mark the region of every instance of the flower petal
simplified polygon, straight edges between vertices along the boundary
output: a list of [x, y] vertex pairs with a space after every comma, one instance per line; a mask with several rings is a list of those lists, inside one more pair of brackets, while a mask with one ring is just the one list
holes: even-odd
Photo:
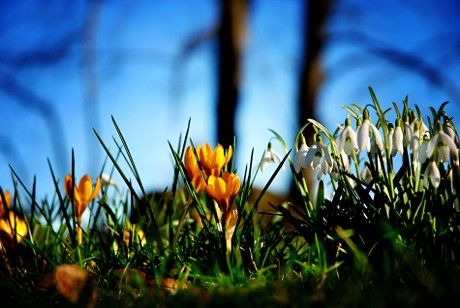
[[357, 139], [359, 151], [361, 152], [365, 150], [368, 152], [370, 151], [369, 129], [369, 124], [370, 124], [369, 120], [365, 119], [359, 128], [357, 132]]
[[305, 158], [309, 150], [309, 147], [305, 144], [303, 143], [300, 148], [295, 157], [295, 163], [294, 165], [296, 173], [299, 173], [301, 168], [305, 168], [306, 166], [305, 162]]

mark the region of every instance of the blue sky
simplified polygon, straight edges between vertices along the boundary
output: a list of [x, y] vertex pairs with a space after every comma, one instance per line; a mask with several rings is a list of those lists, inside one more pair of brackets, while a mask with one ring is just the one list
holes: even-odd
[[[91, 71], [97, 79], [96, 99], [91, 106], [85, 105], [85, 87], [80, 58], [84, 47], [79, 39], [70, 40], [59, 50], [65, 55], [57, 61], [45, 64], [16, 62], [28, 53], [53, 49], [59, 40], [80, 33], [84, 20], [86, 5], [83, 1], [66, 2], [22, 1], [2, 5], [0, 12], [0, 64], [1, 84], [14, 82], [33, 95], [33, 102], [51, 106], [59, 118], [50, 125], [29, 99], [20, 98], [0, 87], [0, 119], [3, 128], [0, 132], [0, 184], [3, 189], [13, 189], [8, 163], [12, 165], [26, 185], [32, 185], [33, 175], [37, 176], [38, 196], [53, 195], [53, 189], [47, 161], [48, 157], [61, 181], [70, 170], [71, 148], [75, 151], [77, 177], [87, 173], [96, 176], [102, 165], [104, 153], [92, 130], [94, 126], [110, 148], [116, 150], [111, 136], [117, 136], [110, 119], [113, 115], [124, 134], [147, 189], [161, 190], [171, 185], [173, 168], [167, 140], [175, 145], [191, 117], [190, 136], [196, 145], [208, 142], [214, 146], [216, 142], [214, 111], [216, 90], [215, 63], [215, 42], [211, 39], [205, 41], [182, 61], [178, 63], [178, 56], [186, 41], [198, 33], [212, 29], [218, 18], [217, 0], [189, 0], [157, 1], [106, 1], [101, 8], [95, 39], [95, 65]], [[348, 114], [341, 106], [353, 103], [364, 105], [371, 102], [367, 87], [372, 85], [383, 106], [390, 107], [392, 102], [400, 103], [408, 94], [410, 103], [419, 104], [427, 115], [426, 106], [438, 106], [445, 101], [451, 101], [446, 110], [451, 115], [459, 114], [460, 64], [460, 10], [454, 1], [365, 1], [336, 1], [325, 31], [330, 35], [322, 58], [325, 71], [325, 79], [318, 98], [318, 119], [332, 131]], [[256, 159], [260, 157], [272, 135], [268, 129], [276, 130], [291, 146], [296, 132], [296, 114], [297, 82], [300, 73], [303, 0], [259, 0], [252, 2], [248, 22], [248, 30], [244, 56], [241, 100], [237, 114], [237, 168], [242, 174], [253, 147]], [[407, 55], [420, 67], [435, 68], [442, 79], [434, 82], [415, 70], [400, 64], [402, 55]], [[280, 173], [272, 186], [274, 191], [284, 192], [288, 189], [290, 173]], [[275, 166], [266, 173], [258, 173], [257, 186], [264, 186]], [[282, 152], [281, 147], [274, 141], [275, 150]]]

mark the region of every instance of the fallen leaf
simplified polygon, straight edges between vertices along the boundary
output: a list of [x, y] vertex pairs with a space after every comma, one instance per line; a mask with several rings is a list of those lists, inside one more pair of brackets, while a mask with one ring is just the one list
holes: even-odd
[[89, 279], [89, 273], [81, 268], [77, 265], [64, 264], [57, 267], [54, 274], [56, 285], [58, 292], [71, 302], [75, 304], [77, 303]]

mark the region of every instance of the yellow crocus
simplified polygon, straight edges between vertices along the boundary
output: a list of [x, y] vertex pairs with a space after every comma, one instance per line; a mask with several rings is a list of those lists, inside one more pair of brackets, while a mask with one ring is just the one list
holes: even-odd
[[186, 150], [184, 160], [184, 165], [187, 172], [192, 181], [193, 184], [197, 192], [201, 191], [204, 187], [205, 186], [205, 182], [202, 176], [199, 165], [198, 164], [197, 158], [192, 147], [190, 145]]
[[225, 231], [226, 247], [227, 253], [231, 253], [231, 241], [236, 225], [238, 216], [238, 212], [233, 206], [233, 202], [240, 189], [240, 180], [239, 176], [233, 173], [225, 172], [222, 177], [218, 177], [211, 175], [208, 179], [208, 183], [205, 187], [206, 193], [215, 200], [222, 212], [222, 220], [225, 227]]
[[134, 224], [130, 227], [127, 227], [124, 232], [124, 241], [127, 247], [131, 243], [137, 243], [142, 247], [147, 243], [145, 235], [142, 229], [138, 228], [136, 224]]
[[210, 145], [206, 143], [203, 147], [197, 147], [197, 152], [199, 160], [204, 171], [207, 177], [213, 175], [217, 177], [219, 176], [222, 169], [229, 161], [233, 153], [232, 147], [230, 145], [226, 155], [225, 156], [223, 145], [218, 144], [214, 150], [212, 149]]
[[10, 211], [7, 217], [0, 219], [0, 239], [1, 243], [7, 247], [12, 248], [14, 244], [14, 240], [15, 242], [20, 243], [23, 237], [27, 236], [28, 231], [26, 223], [18, 217], [11, 211]]
[[228, 215], [230, 213], [231, 207], [236, 196], [240, 188], [240, 179], [238, 175], [233, 173], [225, 172], [221, 177], [217, 177], [212, 175], [208, 178], [208, 182], [205, 188], [206, 193], [216, 201], [224, 215]]
[[6, 189], [3, 193], [3, 195], [5, 198], [5, 200], [2, 200], [4, 199], [0, 197], [0, 218], [3, 217], [6, 211], [5, 210], [5, 204], [9, 209], [11, 202], [11, 195], [9, 191], [7, 190]]
[[101, 187], [101, 183], [100, 178], [98, 178], [94, 190], [92, 180], [90, 176], [86, 174], [81, 178], [78, 187], [73, 183], [72, 175], [68, 173], [64, 180], [64, 189], [67, 196], [69, 200], [73, 200], [75, 209], [75, 213], [77, 221], [76, 227], [78, 238], [78, 243], [81, 244], [82, 242], [82, 237], [81, 222], [82, 216], [88, 205], [92, 200], [96, 198], [100, 191]]
[[72, 174], [67, 174], [64, 181], [64, 189], [69, 200], [74, 200], [75, 210], [77, 219], [80, 223], [80, 220], [89, 203], [96, 198], [100, 191], [101, 187], [101, 183], [100, 178], [98, 178], [94, 190], [92, 180], [90, 176], [86, 174], [81, 178], [79, 182], [78, 187], [73, 183]]

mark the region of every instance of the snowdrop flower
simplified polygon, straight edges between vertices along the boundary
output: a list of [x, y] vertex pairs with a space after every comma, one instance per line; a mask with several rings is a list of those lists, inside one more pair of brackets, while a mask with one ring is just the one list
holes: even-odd
[[372, 181], [373, 177], [371, 172], [367, 165], [366, 164], [364, 168], [360, 175], [362, 180], [368, 184]]
[[456, 132], [449, 122], [443, 125], [443, 130], [446, 134], [450, 136], [458, 148], [460, 146], [460, 142], [457, 134], [456, 133]]
[[393, 142], [394, 128], [393, 124], [389, 123], [388, 126], [388, 133], [387, 137], [388, 143], [388, 150], [389, 150], [391, 155], [394, 156], [392, 153], [393, 153]]
[[[268, 149], [266, 150], [260, 166], [260, 170], [263, 172], [268, 168], [268, 164], [270, 163], [274, 163], [275, 161], [275, 157], [281, 164], [282, 159], [280, 155], [273, 150], [271, 142], [269, 142], [268, 145]], [[282, 166], [282, 169], [284, 172], [285, 168], [284, 163]]]
[[431, 183], [433, 187], [438, 188], [440, 184], [441, 179], [440, 172], [435, 162], [433, 161], [432, 160], [425, 170], [424, 175], [424, 184], [425, 188], [428, 188], [429, 184], [428, 179], [429, 178]]
[[[381, 162], [380, 159], [376, 159], [372, 165], [375, 169], [379, 176], [382, 174], [384, 167], [387, 163], [386, 158], [384, 155]], [[362, 180], [363, 180], [368, 184], [370, 183], [373, 178], [373, 175], [367, 164], [366, 164], [363, 169], [360, 175]]]
[[302, 134], [302, 143], [299, 150], [297, 152], [295, 158], [295, 164], [294, 162], [295, 172], [298, 173], [299, 173], [301, 169], [307, 167], [306, 163], [305, 162], [305, 158], [309, 150], [309, 148], [307, 144], [306, 143], [304, 136]]
[[418, 163], [422, 164], [426, 161], [427, 157], [427, 149], [429, 141], [429, 133], [428, 133], [426, 134], [425, 134], [420, 145], [414, 153], [414, 161], [418, 162]]
[[417, 151], [420, 145], [420, 136], [418, 128], [415, 128], [417, 129], [413, 131], [413, 134], [410, 143], [410, 152], [413, 154]]
[[437, 155], [437, 162], [442, 163], [448, 161], [450, 156], [456, 160], [458, 157], [458, 149], [453, 140], [450, 136], [443, 131], [440, 122], [437, 122], [438, 131], [429, 142], [427, 146], [427, 156], [431, 158], [434, 153], [438, 154]]
[[395, 129], [390, 142], [391, 142], [392, 147], [391, 148], [391, 156], [395, 156], [398, 151], [401, 155], [402, 155], [404, 151], [403, 140], [403, 132], [401, 126], [401, 120], [397, 119], [395, 125], [396, 123], [396, 129]]
[[353, 150], [357, 152], [358, 150], [357, 133], [352, 129], [351, 125], [351, 121], [348, 117], [345, 122], [345, 128], [341, 133], [338, 140], [338, 148], [339, 152], [343, 151], [346, 155], [350, 155], [351, 154]]
[[419, 119], [416, 114], [415, 111], [412, 110], [412, 114], [411, 112], [412, 117], [412, 121], [410, 124], [413, 133], [414, 132], [418, 130], [420, 135], [422, 136], [426, 135], [424, 134], [430, 131], [424, 122], [423, 119]]
[[349, 171], [349, 159], [347, 154], [343, 151], [340, 152], [340, 157], [337, 159], [333, 159], [333, 162], [330, 174], [331, 174], [331, 177], [336, 181], [338, 181], [340, 173], [339, 174], [340, 169], [339, 168], [339, 164], [337, 161], [341, 159], [341, 162], [343, 166], [343, 170]]
[[318, 134], [316, 134], [315, 137], [316, 142], [311, 146], [307, 153], [305, 157], [305, 165], [310, 166], [314, 169], [321, 165], [321, 170], [323, 174], [330, 173], [332, 169], [333, 161], [332, 163], [332, 158], [326, 147], [323, 145], [321, 136]]
[[102, 173], [100, 178], [102, 182], [103, 183], [109, 185], [111, 185], [116, 186], [116, 182], [110, 177], [111, 176], [105, 173]]
[[413, 131], [411, 126], [409, 122], [408, 116], [406, 114], [404, 122], [404, 133], [403, 142], [403, 146], [406, 147], [411, 144], [410, 143], [413, 135]]
[[359, 151], [361, 152], [365, 150], [370, 153], [371, 149], [371, 145], [370, 132], [374, 138], [375, 143], [380, 151], [383, 149], [383, 144], [382, 139], [378, 130], [370, 121], [369, 117], [369, 113], [367, 109], [365, 109], [363, 115], [363, 122], [357, 131], [357, 138]]

